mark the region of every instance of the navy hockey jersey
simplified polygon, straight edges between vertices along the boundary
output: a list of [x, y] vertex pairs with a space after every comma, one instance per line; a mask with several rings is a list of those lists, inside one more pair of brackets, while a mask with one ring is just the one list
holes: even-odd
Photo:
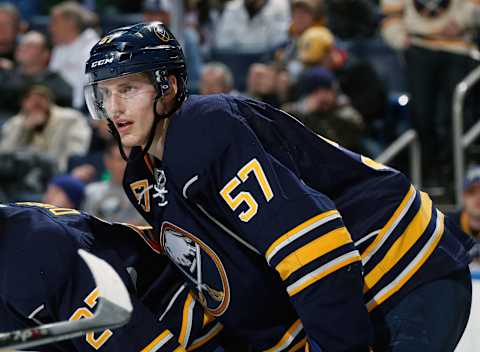
[[172, 276], [165, 260], [153, 252], [136, 233], [143, 233], [149, 230], [124, 224], [109, 223], [72, 209], [59, 208], [49, 205], [37, 203], [18, 203], [0, 206], [0, 331], [10, 331], [63, 320], [74, 320], [91, 317], [94, 311], [98, 294], [91, 273], [77, 254], [79, 248], [87, 250], [110, 263], [119, 274], [132, 294], [133, 314], [129, 323], [123, 327], [113, 330], [108, 329], [68, 341], [39, 347], [41, 351], [91, 351], [95, 350], [112, 351], [185, 351], [187, 346], [189, 351], [205, 348], [222, 329], [221, 324], [210, 324], [201, 307], [195, 308], [191, 303], [194, 296], [182, 286], [183, 282]]
[[313, 133], [292, 117], [263, 103], [237, 97], [216, 95], [212, 96], [190, 96], [170, 120], [166, 136], [163, 159], [140, 158], [140, 148], [133, 148], [125, 173], [124, 187], [132, 202], [154, 228], [153, 237], [147, 239], [153, 248], [168, 255], [188, 281], [204, 309], [259, 350], [297, 350], [306, 344], [306, 335], [327, 351], [352, 349], [369, 344], [371, 334], [368, 313], [385, 309], [415, 286], [463, 267], [469, 262], [465, 249], [472, 245], [462, 233], [445, 225], [443, 214], [434, 207], [428, 195], [414, 188], [405, 176], [395, 170], [349, 151]]

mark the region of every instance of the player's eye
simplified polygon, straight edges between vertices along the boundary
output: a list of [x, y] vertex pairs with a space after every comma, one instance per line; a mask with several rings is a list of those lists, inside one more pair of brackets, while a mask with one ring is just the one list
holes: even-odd
[[138, 88], [136, 86], [132, 85], [127, 85], [120, 87], [120, 88], [118, 92], [124, 97], [127, 98], [133, 95], [137, 92]]

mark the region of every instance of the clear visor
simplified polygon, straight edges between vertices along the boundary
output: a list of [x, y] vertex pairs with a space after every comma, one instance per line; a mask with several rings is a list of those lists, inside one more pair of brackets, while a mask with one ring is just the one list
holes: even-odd
[[155, 95], [155, 89], [150, 80], [146, 74], [132, 74], [87, 84], [84, 88], [84, 93], [87, 107], [93, 119], [112, 119], [116, 113], [127, 107], [135, 98], [144, 94]]

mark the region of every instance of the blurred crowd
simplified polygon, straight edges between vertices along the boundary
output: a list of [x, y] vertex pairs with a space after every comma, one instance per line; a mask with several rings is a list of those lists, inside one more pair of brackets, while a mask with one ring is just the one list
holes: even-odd
[[[421, 139], [424, 187], [450, 186], [452, 182], [451, 112], [454, 88], [478, 63], [474, 57], [479, 42], [480, 4], [477, 0], [422, 1], [413, 0], [144, 0], [139, 2], [99, 0], [69, 1], [12, 1], [0, 3], [0, 201], [36, 201], [53, 203], [58, 206], [80, 208], [111, 220], [143, 223], [123, 195], [121, 184], [125, 164], [113, 142], [105, 122], [93, 120], [87, 116], [83, 91], [85, 82], [84, 65], [93, 44], [112, 28], [141, 21], [159, 20], [168, 25], [180, 40], [188, 63], [189, 92], [193, 94], [241, 94], [267, 102], [290, 113], [314, 131], [352, 150], [374, 158], [407, 129], [414, 128]], [[477, 100], [471, 97], [466, 101], [465, 124], [469, 128], [478, 118], [479, 108]], [[400, 156], [393, 165], [408, 174], [406, 158]]]

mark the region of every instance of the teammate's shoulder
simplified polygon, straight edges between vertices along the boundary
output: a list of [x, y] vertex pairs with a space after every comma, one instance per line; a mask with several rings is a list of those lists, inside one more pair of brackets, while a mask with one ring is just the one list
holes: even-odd
[[29, 202], [23, 202], [21, 203], [13, 203], [0, 207], [0, 213], [5, 225], [5, 230], [7, 233], [14, 232], [27, 239], [31, 243], [42, 243], [46, 246], [55, 247], [59, 247], [64, 246], [67, 242], [73, 245], [78, 245], [89, 242], [88, 237], [90, 233], [88, 222], [88, 216], [75, 209], [59, 208], [48, 204]]

